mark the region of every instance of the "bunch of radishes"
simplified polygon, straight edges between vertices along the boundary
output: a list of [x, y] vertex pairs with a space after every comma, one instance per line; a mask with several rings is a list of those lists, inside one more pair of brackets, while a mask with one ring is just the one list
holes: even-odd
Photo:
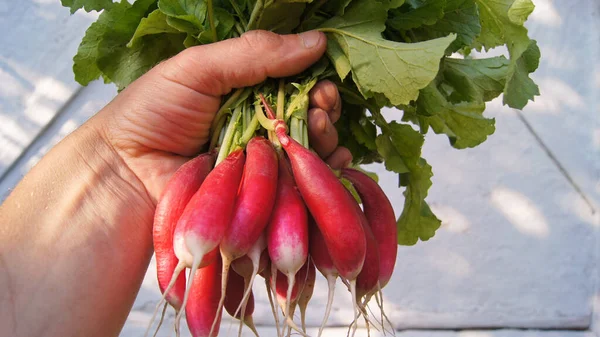
[[[305, 311], [313, 292], [316, 268], [327, 278], [329, 295], [326, 311], [319, 334], [325, 325], [332, 305], [334, 285], [338, 276], [349, 287], [355, 306], [355, 317], [350, 326], [355, 327], [360, 314], [369, 322], [366, 305], [390, 280], [395, 264], [397, 248], [396, 221], [392, 205], [375, 180], [359, 170], [348, 168], [335, 172], [319, 157], [287, 134], [287, 124], [281, 119], [277, 119], [262, 94], [262, 102], [270, 118], [265, 117], [261, 109], [257, 109], [257, 118], [262, 126], [270, 132], [270, 140], [261, 136], [253, 136], [245, 148], [234, 148], [216, 167], [214, 150], [186, 162], [171, 178], [157, 206], [154, 223], [154, 241], [159, 285], [165, 299], [177, 312], [175, 330], [179, 335], [179, 323], [184, 311], [193, 337], [217, 336], [223, 307], [234, 317], [244, 323], [258, 335], [252, 321], [254, 306], [252, 287], [256, 274], [264, 277], [279, 336], [284, 333], [284, 326], [280, 330], [279, 311], [283, 312], [283, 324], [306, 336]], [[342, 176], [350, 182], [362, 201], [363, 209], [340, 180]], [[294, 323], [293, 316], [296, 306], [300, 307], [302, 330]], [[191, 268], [187, 283], [184, 270]], [[273, 303], [274, 296], [281, 310]]]

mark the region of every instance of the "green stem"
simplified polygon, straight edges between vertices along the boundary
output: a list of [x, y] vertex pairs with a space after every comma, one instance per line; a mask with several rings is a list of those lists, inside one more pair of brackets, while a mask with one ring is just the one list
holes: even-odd
[[[242, 24], [245, 29], [247, 29], [248, 22], [247, 24], [245, 17], [245, 16], [242, 12], [237, 3], [236, 0], [230, 0], [229, 2], [238, 16], [238, 18]], [[241, 32], [240, 35], [242, 34]]]
[[227, 118], [223, 117], [217, 123], [214, 130], [217, 132], [213, 131], [211, 137], [209, 149], [210, 151], [214, 150], [218, 143], [221, 137], [223, 127]]
[[275, 125], [276, 121], [267, 118], [262, 108], [261, 102], [257, 102], [256, 104], [255, 102], [255, 109], [257, 118], [262, 127], [269, 131], [274, 131], [275, 129]]
[[328, 0], [320, 0], [313, 2], [313, 3], [311, 7], [310, 7], [302, 17], [300, 25], [298, 25], [298, 28], [303, 29], [303, 27], [306, 21], [316, 13], [327, 1]]
[[233, 137], [237, 127], [241, 113], [241, 107], [236, 107], [228, 125], [222, 144], [219, 152], [215, 166], [225, 159], [229, 153], [229, 150], [232, 144]]
[[213, 120], [211, 127], [212, 132], [214, 132], [214, 130], [222, 117], [226, 114], [228, 109], [235, 103], [236, 103], [238, 99], [247, 89], [240, 88], [235, 91], [225, 102], [220, 108]]
[[239, 143], [240, 145], [245, 147], [245, 146], [252, 138], [259, 124], [257, 115], [255, 114], [252, 118], [248, 126], [241, 137]]
[[302, 125], [303, 141], [304, 141], [303, 144], [308, 150], [310, 147], [308, 136], [307, 126], [305, 121], [302, 121]]
[[247, 26], [247, 31], [254, 29], [262, 13], [262, 11], [264, 7], [264, 0], [257, 0], [254, 7], [250, 17], [250, 19]]
[[285, 112], [284, 113], [285, 105], [285, 83], [283, 79], [280, 79], [279, 84], [278, 94], [277, 101], [277, 110], [276, 115], [277, 119], [283, 120]]
[[208, 0], [207, 2], [207, 6], [208, 18], [211, 31], [212, 32], [213, 42], [217, 42], [217, 34], [214, 19], [214, 17], [213, 0]]
[[240, 37], [243, 33], [244, 35], [245, 30], [244, 29], [240, 23], [236, 23], [235, 26], [236, 30]]

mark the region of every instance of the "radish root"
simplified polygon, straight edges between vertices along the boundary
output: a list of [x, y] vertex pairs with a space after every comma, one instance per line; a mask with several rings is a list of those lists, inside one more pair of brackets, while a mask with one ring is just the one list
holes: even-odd
[[[160, 301], [157, 304], [152, 317], [146, 330], [143, 337], [147, 337], [153, 323], [159, 311], [161, 306], [166, 301], [166, 297], [175, 284], [178, 277], [181, 272], [185, 269], [185, 265], [180, 262], [176, 267], [173, 273], [171, 280], [168, 285], [163, 294]], [[187, 296], [187, 289], [186, 294]]]
[[[224, 305], [229, 270], [231, 265], [232, 261], [229, 257], [222, 253], [221, 253], [223, 264], [222, 264], [221, 287], [221, 297], [217, 309], [217, 313], [221, 311]], [[210, 331], [209, 336], [212, 336], [215, 327], [219, 319], [218, 314], [213, 321]], [[243, 315], [240, 319], [243, 320]]]
[[333, 301], [334, 297], [335, 286], [337, 277], [337, 275], [333, 275], [329, 274], [331, 275], [327, 275], [328, 291], [328, 299], [326, 307], [325, 314], [318, 333], [318, 337], [320, 337], [325, 327], [332, 308]]
[[191, 269], [186, 287], [186, 290], [184, 296], [184, 298], [181, 309], [182, 308], [176, 316], [175, 323], [175, 328], [177, 332], [177, 336], [179, 336], [179, 329], [181, 318], [185, 310], [189, 296], [190, 290], [193, 282], [194, 276], [203, 258], [204, 254], [197, 254], [193, 260], [193, 264]]

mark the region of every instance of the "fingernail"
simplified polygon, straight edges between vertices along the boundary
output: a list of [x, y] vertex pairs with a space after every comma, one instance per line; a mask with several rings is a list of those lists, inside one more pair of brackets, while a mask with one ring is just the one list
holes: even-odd
[[321, 34], [317, 31], [307, 31], [309, 32], [304, 32], [300, 34], [299, 35], [302, 41], [305, 48], [309, 49], [315, 47], [319, 42], [321, 38]]
[[328, 117], [325, 111], [321, 110], [320, 109], [318, 116], [318, 121], [317, 126], [318, 124], [318, 130], [319, 130], [323, 133], [327, 133], [328, 131]]

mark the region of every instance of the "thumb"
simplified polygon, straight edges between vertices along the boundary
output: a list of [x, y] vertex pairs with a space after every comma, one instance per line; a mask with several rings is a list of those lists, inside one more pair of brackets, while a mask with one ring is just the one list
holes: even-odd
[[170, 59], [161, 63], [127, 87], [111, 104], [110, 122], [105, 123], [112, 141], [118, 148], [134, 155], [156, 150], [186, 156], [195, 155], [208, 140], [211, 123], [221, 103], [221, 96], [228, 93], [234, 88], [250, 86], [260, 83], [268, 77], [279, 77], [290, 76], [301, 72], [319, 59], [326, 50], [326, 39], [323, 33], [312, 31], [300, 34], [280, 35], [265, 31], [250, 31], [237, 38], [230, 39], [212, 44], [188, 48]]
[[323, 54], [326, 48], [326, 39], [323, 33], [316, 31], [311, 31], [299, 34], [281, 35], [266, 31], [249, 31], [240, 37], [223, 41], [218, 43], [190, 48], [181, 53], [162, 66], [161, 73], [164, 77], [206, 95], [219, 96], [230, 92], [232, 88], [236, 88], [255, 85], [263, 81], [268, 77], [281, 77], [294, 75], [302, 71], [318, 60]]

